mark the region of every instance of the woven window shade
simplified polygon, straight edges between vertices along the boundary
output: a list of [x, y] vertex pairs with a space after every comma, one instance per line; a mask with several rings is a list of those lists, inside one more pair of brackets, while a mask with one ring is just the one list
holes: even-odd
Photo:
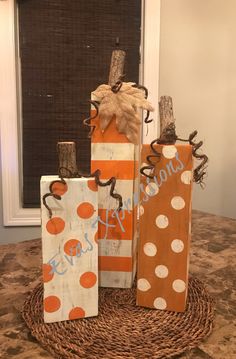
[[126, 51], [125, 81], [131, 81], [138, 82], [141, 12], [141, 0], [85, 0], [18, 0], [19, 14], [19, 35], [21, 66], [22, 91], [23, 189], [23, 207], [39, 207], [40, 200], [39, 191], [40, 175], [56, 174], [58, 166], [56, 147], [57, 141], [75, 141], [77, 145], [77, 162], [80, 171], [90, 172], [90, 140], [88, 136], [88, 130], [83, 124], [83, 119], [88, 116], [90, 106], [88, 102], [92, 90], [102, 83], [107, 83], [112, 50], [114, 50], [117, 38], [119, 38], [121, 48]]

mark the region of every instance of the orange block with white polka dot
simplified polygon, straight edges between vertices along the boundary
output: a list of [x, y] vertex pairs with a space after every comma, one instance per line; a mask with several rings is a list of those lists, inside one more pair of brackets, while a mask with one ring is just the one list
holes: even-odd
[[41, 203], [42, 229], [42, 243], [44, 295], [44, 321], [48, 323], [94, 316], [98, 315], [98, 251], [97, 236], [98, 230], [97, 226], [98, 208], [97, 187], [94, 179], [77, 178], [67, 179], [64, 185], [57, 176], [43, 176], [41, 179], [41, 198], [47, 193], [51, 192], [62, 197], [60, 201], [52, 197], [47, 197], [47, 204], [51, 208], [53, 215], [51, 219], [45, 206]]
[[[137, 298], [137, 305], [152, 308], [181, 312], [185, 310], [188, 284], [188, 268], [189, 256], [191, 213], [192, 173], [192, 146], [175, 144], [177, 145], [157, 145], [156, 150], [162, 154], [160, 161], [155, 162], [154, 179], [149, 179], [142, 175], [141, 180], [140, 231], [140, 237], [138, 255]], [[152, 154], [149, 145], [143, 145], [142, 154], [142, 166], [147, 165], [147, 156]]]

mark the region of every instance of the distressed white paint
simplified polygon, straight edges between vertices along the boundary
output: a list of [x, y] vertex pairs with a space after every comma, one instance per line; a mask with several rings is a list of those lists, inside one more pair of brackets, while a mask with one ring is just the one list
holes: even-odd
[[161, 297], [157, 297], [154, 301], [154, 303], [153, 304], [156, 309], [163, 310], [167, 307], [167, 304], [165, 299]]
[[180, 196], [174, 196], [171, 200], [171, 204], [172, 208], [174, 208], [176, 210], [180, 210], [184, 208], [185, 207], [185, 203], [184, 199]]
[[[74, 307], [82, 307], [85, 312], [85, 317], [96, 316], [98, 313], [98, 246], [94, 238], [97, 230], [96, 218], [98, 214], [97, 206], [97, 192], [89, 189], [87, 183], [89, 179], [67, 179], [68, 190], [62, 195], [60, 201], [50, 197], [47, 199], [47, 203], [51, 208], [53, 212], [53, 218], [58, 217], [62, 218], [65, 222], [64, 230], [57, 234], [52, 234], [48, 232], [46, 228], [49, 218], [48, 211], [41, 202], [42, 214], [42, 247], [43, 263], [46, 264], [55, 256], [56, 263], [60, 263], [56, 269], [61, 273], [67, 271], [63, 274], [54, 273], [53, 279], [44, 284], [44, 299], [50, 296], [56, 296], [60, 298], [61, 306], [57, 311], [50, 313], [44, 311], [44, 318], [45, 322], [52, 322], [68, 320], [70, 310]], [[83, 250], [91, 248], [80, 256], [72, 255], [74, 256], [67, 255], [64, 251], [64, 246], [69, 239], [78, 239], [81, 243]], [[87, 219], [80, 218], [77, 213], [78, 206], [84, 202], [88, 202], [93, 206], [94, 210], [93, 214]], [[80, 277], [87, 272], [93, 272], [97, 277], [96, 283], [90, 288], [85, 288], [80, 285]], [[49, 193], [49, 186], [52, 180], [57, 180], [58, 176], [43, 176], [41, 180], [41, 199], [44, 194]]]
[[149, 281], [144, 278], [140, 278], [139, 280], [138, 278], [137, 285], [138, 290], [144, 291], [144, 292], [149, 290], [151, 287], [150, 283], [149, 282]]
[[95, 160], [134, 160], [134, 147], [140, 147], [130, 143], [91, 143], [91, 157]]
[[[106, 271], [99, 269], [99, 285], [103, 287], [112, 287], [127, 288], [131, 287], [136, 273], [136, 263], [137, 241], [136, 224], [137, 218], [135, 218], [133, 213], [133, 219], [132, 240], [120, 240], [119, 235], [123, 231], [120, 227], [118, 230], [117, 238], [103, 239], [99, 238], [99, 256], [111, 257], [110, 261], [112, 265], [113, 257], [124, 257], [132, 259], [132, 270], [128, 272], [113, 270]], [[109, 161], [128, 161], [135, 162], [134, 167], [140, 160], [140, 147], [129, 142], [125, 143], [95, 143], [91, 142], [91, 160], [104, 161], [109, 165]], [[123, 179], [121, 180], [116, 180], [115, 192], [121, 194], [123, 202], [124, 214], [125, 216], [127, 212], [133, 211], [138, 202], [139, 193], [139, 180], [134, 169], [132, 180]], [[102, 187], [98, 186], [98, 208], [107, 210], [112, 209], [116, 209], [118, 205], [117, 201], [110, 196], [110, 187]], [[111, 171], [110, 177], [114, 176], [114, 171]], [[90, 98], [95, 99], [93, 93]], [[124, 169], [122, 174], [125, 176], [126, 174]], [[127, 173], [127, 177], [129, 178], [131, 173]], [[99, 222], [99, 226], [105, 226]], [[134, 197], [134, 193], [138, 194]]]
[[123, 288], [129, 288], [131, 287], [133, 283], [133, 279], [132, 272], [114, 271], [101, 271], [99, 272], [100, 276], [100, 286], [104, 287]]
[[165, 278], [167, 277], [169, 272], [168, 267], [167, 267], [164, 265], [158, 265], [157, 267], [156, 265], [155, 272], [155, 273], [158, 278]]
[[[99, 238], [99, 256], [105, 256], [108, 261], [110, 260], [110, 268], [112, 268], [113, 257], [123, 257], [130, 258], [132, 262], [132, 270], [126, 272], [114, 270], [105, 271], [100, 267], [99, 275], [100, 280], [99, 284], [103, 287], [111, 287], [128, 288], [132, 286], [133, 281], [136, 271], [136, 258], [137, 244], [136, 219], [133, 214], [132, 240], [121, 240], [119, 236], [122, 230], [119, 224], [117, 230], [119, 233], [113, 238], [103, 239]], [[140, 159], [134, 157], [139, 155], [139, 152], [132, 143], [98, 143], [92, 143], [91, 160], [106, 161], [109, 165], [109, 161], [117, 161], [117, 169], [119, 165], [119, 160], [124, 161], [132, 161]], [[135, 178], [135, 171], [134, 171], [132, 180], [128, 180], [124, 179], [116, 181], [116, 186], [115, 191], [122, 195], [123, 203], [123, 207], [125, 210], [124, 215], [134, 210], [138, 203], [138, 198], [134, 204], [134, 191], [138, 191], [138, 178]], [[110, 196], [110, 187], [102, 187], [98, 186], [98, 207], [101, 209], [116, 209], [118, 205], [117, 201]], [[110, 178], [115, 174], [111, 170]], [[99, 222], [97, 226], [103, 226], [105, 225]], [[130, 177], [131, 174], [127, 172], [127, 177]], [[126, 230], [124, 226], [124, 231]]]
[[143, 249], [144, 253], [148, 256], [150, 257], [154, 257], [155, 256], [157, 252], [157, 248], [155, 244], [151, 242], [148, 242], [144, 244]]
[[156, 223], [157, 227], [162, 229], [166, 228], [169, 224], [169, 220], [167, 216], [160, 214], [162, 215], [158, 215], [156, 218]]
[[[138, 195], [139, 190], [138, 185], [138, 178], [134, 179], [136, 180], [116, 180], [116, 185], [115, 187], [116, 193], [120, 193], [122, 194], [123, 204], [124, 209], [129, 211], [133, 209], [138, 202]], [[110, 186], [105, 186], [107, 187], [99, 187], [98, 196], [99, 208], [106, 209], [116, 209], [118, 205], [118, 201], [110, 196]], [[138, 194], [136, 195], [135, 195], [137, 199], [135, 199], [135, 204], [134, 202], [134, 193]], [[109, 179], [105, 179], [107, 180], [103, 180], [104, 182]]]
[[177, 279], [173, 281], [172, 286], [173, 290], [178, 293], [181, 293], [185, 291], [186, 289], [186, 284], [183, 280], [179, 279]]
[[98, 250], [99, 256], [110, 256], [123, 257], [127, 256], [127, 253], [132, 253], [132, 246], [133, 244], [131, 240], [121, 240], [103, 239], [99, 239], [98, 247], [99, 249]]
[[[173, 252], [177, 253], [181, 253], [184, 249], [184, 244], [182, 240], [178, 239], [174, 239], [171, 243], [171, 248]], [[191, 226], [191, 220], [189, 225]]]

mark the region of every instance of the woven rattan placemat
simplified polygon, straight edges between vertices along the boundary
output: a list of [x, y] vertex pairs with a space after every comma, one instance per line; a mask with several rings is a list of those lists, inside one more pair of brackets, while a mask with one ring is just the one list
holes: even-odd
[[201, 340], [209, 335], [212, 329], [213, 319], [213, 301], [200, 281], [196, 279], [190, 279], [186, 312], [182, 313], [154, 310], [136, 306], [136, 288], [128, 289], [99, 288], [99, 317], [45, 324], [43, 320], [43, 284], [38, 285], [32, 292], [24, 304], [22, 313], [25, 321], [30, 329], [32, 334], [39, 342], [44, 347], [56, 358], [117, 359], [131, 358], [135, 359], [158, 358], [170, 358], [196, 346]]

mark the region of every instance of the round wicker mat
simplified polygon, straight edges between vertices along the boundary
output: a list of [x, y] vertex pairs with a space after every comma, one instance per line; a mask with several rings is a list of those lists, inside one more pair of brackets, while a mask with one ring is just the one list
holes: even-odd
[[56, 358], [117, 359], [136, 358], [140, 359], [153, 358], [169, 358], [196, 346], [204, 338], [211, 333], [213, 321], [213, 304], [211, 298], [200, 281], [196, 279], [190, 279], [186, 312], [182, 313], [154, 310], [136, 306], [136, 288], [128, 289], [99, 288], [99, 317], [45, 324], [43, 320], [43, 284], [38, 285], [32, 292], [24, 304], [23, 311], [23, 317], [31, 331], [32, 335]]

